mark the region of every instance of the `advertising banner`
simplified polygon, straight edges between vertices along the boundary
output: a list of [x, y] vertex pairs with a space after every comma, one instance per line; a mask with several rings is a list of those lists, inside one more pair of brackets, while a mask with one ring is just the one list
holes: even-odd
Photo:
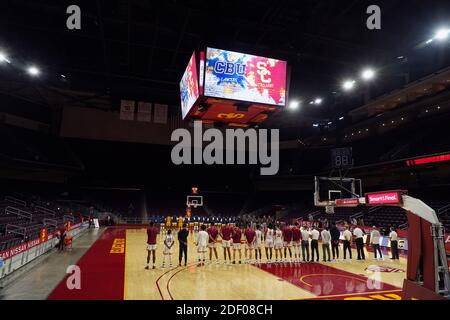
[[137, 120], [143, 122], [151, 122], [151, 114], [152, 104], [147, 102], [138, 102], [138, 107]]
[[184, 119], [189, 112], [199, 96], [198, 76], [197, 71], [195, 56], [195, 51], [191, 57], [189, 61], [188, 65], [182, 77], [180, 84], [181, 104], [182, 118]]
[[155, 104], [154, 107], [154, 123], [167, 124], [168, 110], [168, 105], [160, 104]]
[[370, 193], [366, 194], [366, 205], [373, 205], [377, 206], [382, 205], [392, 205], [396, 204], [399, 205], [402, 203], [401, 192], [399, 191], [385, 191], [387, 192]]
[[135, 101], [127, 100], [121, 100], [120, 119], [123, 120], [127, 120], [129, 121], [134, 119]]
[[204, 92], [205, 96], [243, 101], [245, 102], [267, 104], [279, 106], [285, 106], [286, 102], [286, 75], [287, 65], [286, 61], [274, 59], [218, 49], [211, 48], [207, 48], [206, 58]]

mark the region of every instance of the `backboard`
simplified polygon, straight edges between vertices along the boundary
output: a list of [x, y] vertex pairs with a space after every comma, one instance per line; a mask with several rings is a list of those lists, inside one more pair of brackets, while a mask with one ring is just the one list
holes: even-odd
[[315, 206], [324, 207], [336, 205], [336, 200], [346, 199], [346, 203], [345, 206], [356, 206], [360, 203], [357, 201], [351, 201], [351, 199], [358, 199], [363, 197], [363, 193], [361, 179], [337, 177], [319, 177], [315, 176], [315, 185], [314, 200]]
[[186, 203], [187, 207], [192, 207], [196, 208], [200, 206], [203, 206], [203, 196], [195, 195], [190, 195], [188, 196], [187, 197], [187, 201]]

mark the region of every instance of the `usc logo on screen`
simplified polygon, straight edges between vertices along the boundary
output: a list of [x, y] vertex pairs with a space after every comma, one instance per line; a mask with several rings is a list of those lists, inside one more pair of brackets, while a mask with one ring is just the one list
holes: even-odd
[[241, 119], [245, 117], [245, 114], [239, 113], [219, 113], [217, 116], [217, 118], [222, 119], [226, 119], [230, 120], [235, 119]]
[[260, 61], [258, 62], [257, 63], [257, 67], [258, 71], [256, 72], [260, 75], [260, 79], [262, 83], [271, 83], [272, 80], [270, 76], [271, 76], [271, 71], [267, 69], [267, 63]]

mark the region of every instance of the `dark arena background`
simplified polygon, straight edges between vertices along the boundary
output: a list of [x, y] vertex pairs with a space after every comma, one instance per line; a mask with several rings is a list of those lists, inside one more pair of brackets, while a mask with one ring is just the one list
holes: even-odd
[[189, 300], [201, 308], [200, 300], [258, 300], [265, 310], [276, 300], [353, 300], [449, 300], [450, 294], [448, 259], [450, 248], [450, 1], [442, 1], [231, 1], [119, 0], [53, 1], [3, 0], [0, 15], [0, 300]]

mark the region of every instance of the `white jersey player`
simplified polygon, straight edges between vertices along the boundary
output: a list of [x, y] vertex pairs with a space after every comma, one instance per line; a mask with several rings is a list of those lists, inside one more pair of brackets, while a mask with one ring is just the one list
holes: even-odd
[[[278, 226], [276, 227], [274, 244], [275, 252], [275, 258], [276, 262], [281, 262], [282, 258], [282, 253], [283, 241], [282, 232]], [[279, 259], [278, 257], [279, 255]]]
[[163, 256], [162, 268], [165, 268], [165, 260], [166, 256], [168, 256], [169, 262], [169, 268], [172, 268], [172, 258], [174, 241], [174, 237], [171, 233], [171, 230], [169, 229], [164, 237]]
[[206, 231], [206, 226], [202, 224], [201, 229], [202, 230], [198, 233], [197, 242], [198, 260], [200, 264], [200, 265], [204, 265], [205, 261], [206, 254], [208, 242], [209, 240], [209, 235]]
[[266, 231], [265, 236], [265, 250], [267, 262], [270, 263], [272, 262], [272, 252], [274, 244], [274, 231], [272, 227], [272, 225], [269, 225]]

